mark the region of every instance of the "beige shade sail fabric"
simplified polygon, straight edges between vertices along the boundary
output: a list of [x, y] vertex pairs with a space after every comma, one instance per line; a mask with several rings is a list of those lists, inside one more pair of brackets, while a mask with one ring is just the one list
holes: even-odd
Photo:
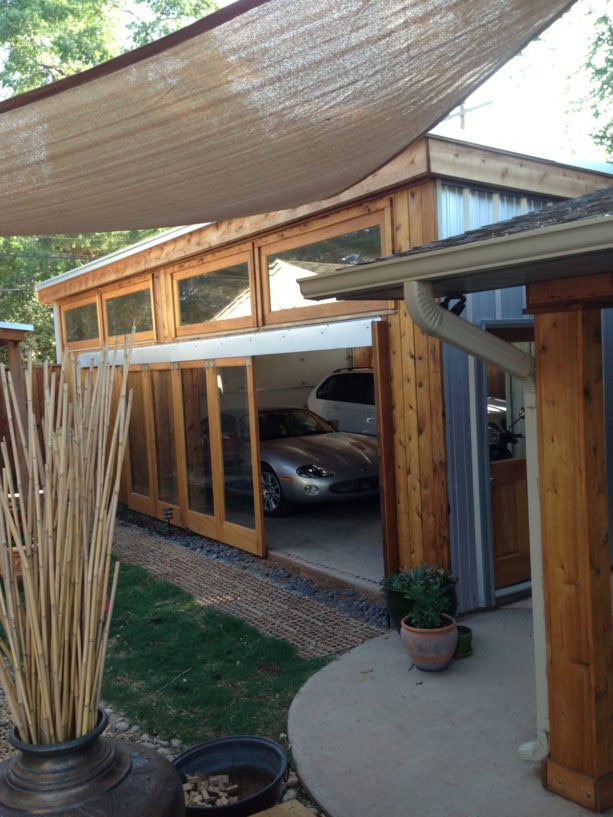
[[343, 191], [376, 170], [425, 133], [572, 3], [564, 0], [241, 0], [168, 37], [71, 78], [0, 103], [0, 235], [35, 235], [183, 225], [270, 212], [322, 200]]

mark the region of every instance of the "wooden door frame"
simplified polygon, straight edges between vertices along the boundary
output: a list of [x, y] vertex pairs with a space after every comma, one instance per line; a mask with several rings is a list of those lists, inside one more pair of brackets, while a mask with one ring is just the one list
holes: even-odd
[[[490, 604], [496, 604], [496, 597], [512, 590], [504, 588], [497, 593], [495, 585], [494, 566], [494, 545], [489, 449], [487, 442], [487, 364], [483, 361], [471, 358], [468, 369], [473, 373], [469, 380], [469, 387], [473, 391], [475, 403], [474, 424], [471, 424], [471, 436], [473, 448], [473, 468], [477, 468], [475, 499], [475, 518], [479, 517], [482, 532], [481, 541], [475, 543], [477, 563], [479, 572], [478, 580], [484, 598], [489, 599]], [[483, 329], [510, 343], [534, 339], [534, 322], [531, 318], [485, 320], [478, 323]], [[522, 588], [530, 584], [524, 583], [514, 588]]]
[[[257, 418], [257, 397], [255, 379], [255, 360], [251, 357], [233, 357], [181, 363], [178, 368], [178, 381], [181, 386], [180, 369], [204, 367], [210, 423], [214, 515], [210, 516], [191, 510], [188, 506], [187, 477], [185, 463], [185, 432], [182, 405], [176, 416], [181, 418], [180, 427], [176, 429], [177, 439], [181, 441], [181, 455], [177, 455], [183, 469], [179, 471], [179, 495], [184, 503], [183, 514], [186, 525], [195, 532], [261, 557], [266, 556], [262, 494], [258, 487], [260, 483], [260, 465], [259, 434]], [[228, 520], [225, 515], [224, 487], [222, 482], [223, 464], [219, 402], [217, 392], [217, 370], [222, 367], [244, 367], [246, 372], [249, 415], [251, 454], [251, 471], [254, 488], [254, 528], [250, 529]]]

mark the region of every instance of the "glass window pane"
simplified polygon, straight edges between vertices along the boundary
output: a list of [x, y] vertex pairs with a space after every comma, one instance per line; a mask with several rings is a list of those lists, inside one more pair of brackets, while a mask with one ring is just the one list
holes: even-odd
[[126, 335], [131, 333], [134, 325], [136, 328], [136, 332], [151, 331], [153, 327], [150, 293], [149, 288], [110, 298], [106, 300], [106, 312], [108, 332], [109, 336]]
[[243, 263], [189, 277], [178, 281], [180, 324], [185, 325], [250, 316], [252, 312], [248, 265]]
[[67, 343], [88, 340], [96, 340], [100, 337], [98, 322], [98, 315], [96, 303], [91, 303], [64, 310], [64, 324]]
[[[381, 231], [377, 225], [294, 248], [267, 257], [268, 267], [271, 311], [275, 311], [327, 302], [309, 300], [303, 297], [297, 279], [317, 275], [343, 266], [374, 260], [382, 256]], [[336, 300], [331, 298], [328, 302]]]
[[144, 420], [145, 414], [143, 393], [144, 381], [142, 373], [129, 373], [127, 382], [128, 390], [133, 390], [133, 399], [131, 415], [131, 421], [129, 425], [129, 441], [131, 484], [132, 492], [145, 496], [150, 496], [147, 449], [147, 444]]
[[228, 521], [251, 529], [255, 529], [255, 515], [251, 459], [251, 448], [246, 369], [242, 367], [221, 367], [217, 369], [217, 379], [221, 420], [224, 480], [225, 516]]
[[176, 505], [178, 501], [175, 438], [175, 427], [172, 397], [172, 385], [171, 372], [167, 370], [151, 371], [154, 411], [155, 441], [157, 465], [158, 497], [161, 501]]
[[185, 445], [187, 469], [188, 495], [188, 503], [190, 510], [210, 516], [214, 516], [213, 480], [212, 476], [210, 442], [208, 430], [208, 408], [205, 373], [204, 369], [182, 370], [183, 405], [185, 429]]

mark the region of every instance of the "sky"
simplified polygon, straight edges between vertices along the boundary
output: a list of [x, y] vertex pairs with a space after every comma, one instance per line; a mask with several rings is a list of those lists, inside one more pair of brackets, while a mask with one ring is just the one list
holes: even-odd
[[[587, 72], [583, 68], [593, 30], [593, 22], [586, 12], [590, 6], [602, 13], [612, 8], [611, 0], [578, 0], [571, 9], [486, 82], [465, 103], [465, 109], [476, 108], [466, 114], [463, 129], [458, 110], [454, 111], [448, 119], [435, 128], [432, 132], [567, 163], [603, 163], [607, 158], [604, 149], [595, 145], [590, 136], [594, 121], [588, 104], [579, 102], [588, 92]], [[613, 164], [607, 170], [613, 173]]]

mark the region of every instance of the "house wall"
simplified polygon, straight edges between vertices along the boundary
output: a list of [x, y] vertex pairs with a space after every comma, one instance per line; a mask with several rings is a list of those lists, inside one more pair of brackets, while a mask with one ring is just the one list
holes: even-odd
[[[447, 455], [449, 479], [450, 519], [450, 544], [452, 569], [463, 578], [458, 587], [459, 601], [461, 609], [473, 609], [494, 604], [493, 551], [486, 407], [483, 398], [483, 366], [465, 353], [445, 344], [443, 348]], [[528, 196], [508, 191], [500, 192], [478, 186], [441, 183], [439, 187], [438, 208], [438, 238], [445, 238], [546, 206], [547, 200], [540, 196]], [[525, 304], [524, 287], [470, 294], [461, 317], [476, 324], [526, 320], [523, 311]]]
[[[86, 356], [108, 338], [104, 313], [109, 297], [136, 290], [145, 281], [150, 285], [154, 322], [150, 330], [138, 336], [133, 358], [142, 368], [145, 381], [147, 367], [169, 368], [210, 358], [262, 354], [263, 374], [259, 384], [271, 401], [302, 401], [319, 365], [336, 369], [367, 342], [339, 341], [332, 345], [320, 339], [302, 346], [288, 345], [286, 338], [308, 333], [338, 335], [344, 320], [372, 318], [382, 467], [384, 551], [387, 570], [425, 560], [450, 565], [460, 576], [461, 609], [470, 609], [492, 600], [482, 591], [488, 568], [480, 548], [487, 530], [487, 514], [482, 509], [483, 451], [476, 450], [470, 428], [485, 421], [474, 401], [478, 372], [464, 354], [444, 348], [414, 328], [401, 302], [366, 302], [314, 305], [306, 309], [271, 309], [270, 284], [265, 277], [265, 254], [279, 252], [313, 232], [329, 236], [347, 219], [380, 224], [384, 255], [400, 251], [544, 205], [548, 198], [579, 195], [604, 186], [607, 176], [428, 136], [359, 185], [325, 202], [316, 202], [294, 210], [172, 231], [165, 242], [163, 237], [85, 266], [39, 287], [40, 301], [54, 305], [60, 317], [67, 304], [93, 303], [102, 325], [101, 335], [89, 343], [71, 345]], [[178, 330], [175, 286], [177, 278], [199, 269], [214, 269], [218, 259], [231, 255], [248, 260], [253, 301], [250, 317]], [[522, 318], [523, 292], [508, 290], [503, 293], [485, 293], [469, 300], [466, 315], [474, 321]], [[301, 352], [317, 349], [331, 354], [316, 361], [301, 361]], [[282, 387], [274, 380], [281, 367], [292, 374]], [[269, 339], [280, 345], [270, 349]]]
[[[444, 345], [443, 350], [447, 452], [450, 508], [450, 541], [452, 569], [464, 578], [458, 588], [461, 609], [470, 609], [495, 603], [492, 556], [493, 552], [491, 494], [487, 445], [487, 416], [485, 402], [484, 366], [456, 348]], [[542, 197], [498, 193], [478, 187], [441, 184], [439, 188], [438, 216], [439, 238], [444, 238], [546, 206], [547, 200]], [[530, 322], [525, 313], [525, 291], [523, 287], [469, 294], [462, 317], [478, 325], [498, 326]], [[605, 381], [605, 415], [607, 426], [607, 462], [609, 475], [613, 475], [613, 410], [613, 353], [613, 310], [603, 310], [603, 346]], [[613, 516], [613, 479], [608, 478], [609, 512]]]

